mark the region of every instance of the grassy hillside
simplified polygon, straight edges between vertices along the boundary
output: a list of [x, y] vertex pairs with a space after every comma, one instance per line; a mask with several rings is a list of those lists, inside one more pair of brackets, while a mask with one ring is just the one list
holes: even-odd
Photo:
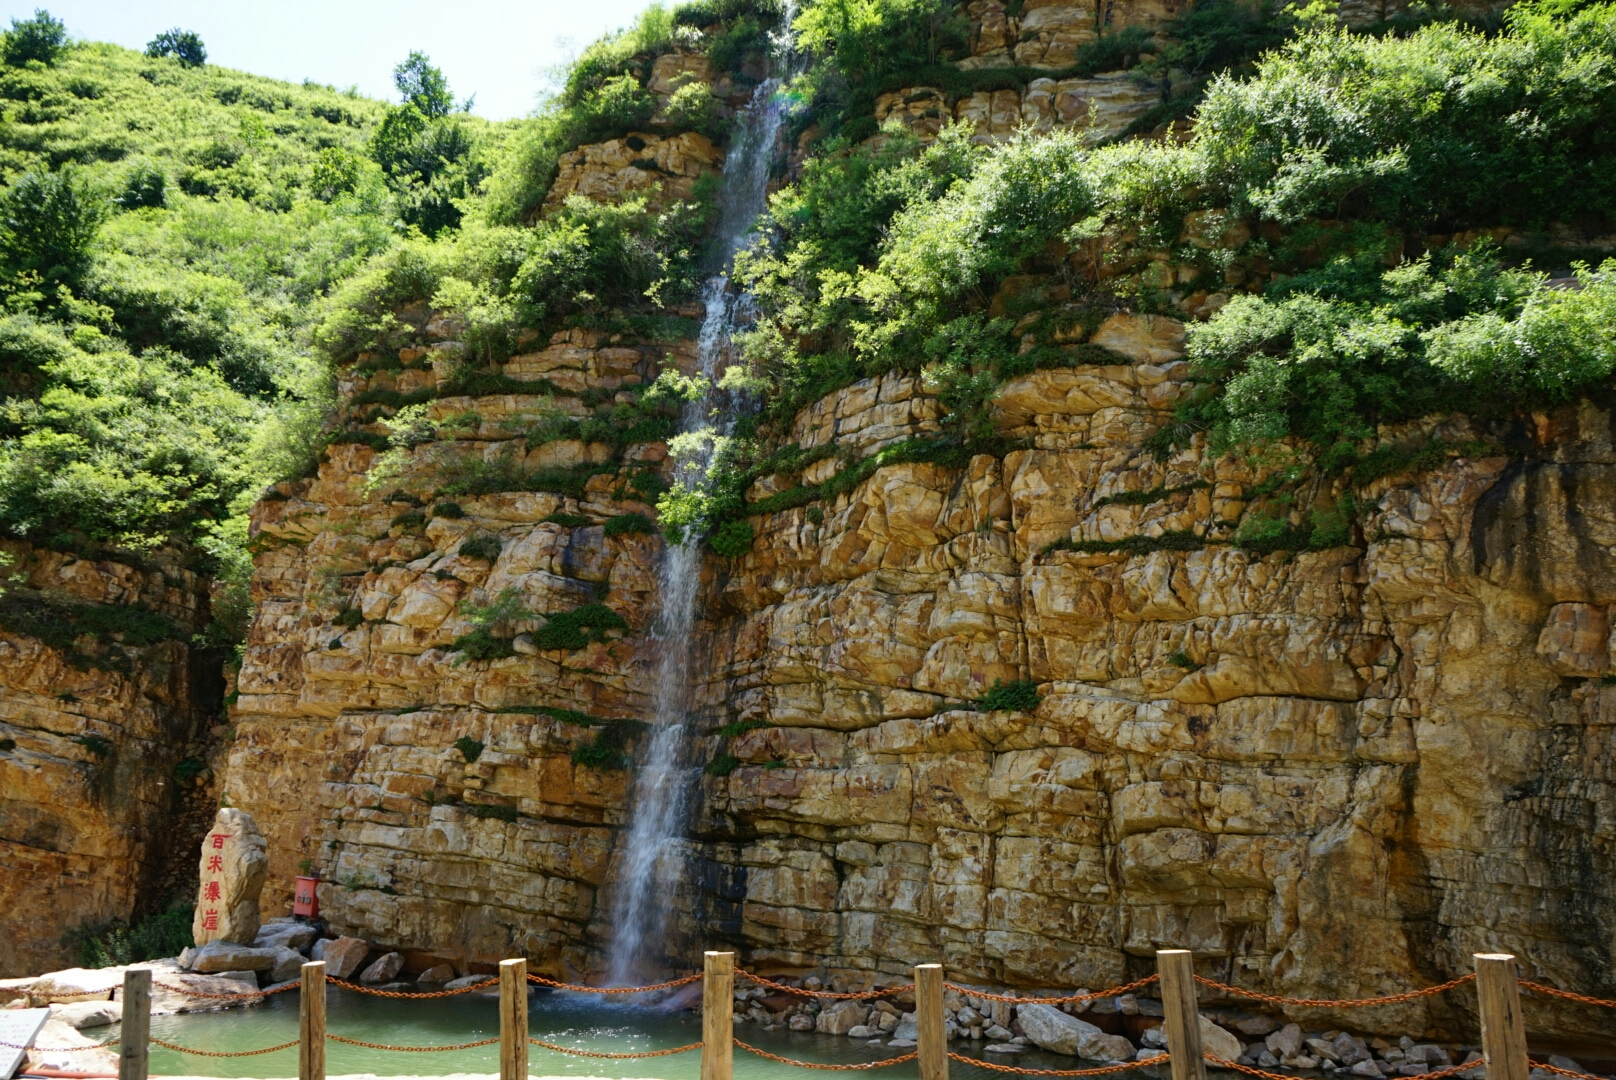
[[493, 126], [456, 112], [445, 85], [419, 99], [421, 76], [435, 74], [423, 58], [411, 58], [398, 79], [406, 100], [395, 106], [312, 84], [297, 86], [225, 69], [68, 38], [46, 14], [13, 25], [0, 53], [0, 384], [7, 396], [0, 414], [0, 532], [44, 546], [138, 560], [142, 551], [169, 544], [206, 569], [243, 571], [244, 509], [264, 484], [308, 467], [330, 404], [329, 373], [309, 349], [308, 326], [333, 287], [408, 234], [453, 228], [463, 199], [481, 176], [478, 154], [498, 140]]

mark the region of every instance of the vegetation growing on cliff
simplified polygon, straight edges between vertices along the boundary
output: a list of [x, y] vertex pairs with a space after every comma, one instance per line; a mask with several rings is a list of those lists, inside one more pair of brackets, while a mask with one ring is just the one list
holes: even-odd
[[[743, 260], [739, 273], [758, 296], [762, 317], [744, 342], [757, 382], [774, 388], [764, 418], [777, 421], [836, 386], [895, 368], [925, 371], [954, 413], [956, 437], [968, 443], [991, 433], [973, 420], [1000, 379], [1048, 362], [1050, 321], [1022, 323], [990, 306], [1001, 281], [1030, 269], [1055, 276], [1093, 304], [1114, 295], [1138, 307], [1173, 310], [1168, 286], [1136, 274], [1089, 286], [1077, 266], [1103, 247], [1160, 248], [1214, 280], [1261, 264], [1278, 273], [1263, 293], [1236, 297], [1207, 323], [1192, 328], [1191, 357], [1203, 387], [1164, 439], [1210, 428], [1221, 447], [1300, 438], [1329, 469], [1350, 465], [1378, 424], [1449, 408], [1506, 410], [1566, 398], [1607, 379], [1614, 366], [1610, 327], [1613, 265], [1575, 270], [1581, 288], [1568, 291], [1494, 247], [1446, 248], [1438, 236], [1429, 255], [1400, 260], [1406, 238], [1507, 225], [1530, 231], [1616, 220], [1616, 140], [1601, 119], [1616, 102], [1616, 9], [1606, 3], [1567, 15], [1530, 5], [1513, 8], [1503, 34], [1434, 23], [1403, 36], [1367, 37], [1332, 28], [1308, 30], [1261, 60], [1250, 78], [1222, 76], [1211, 83], [1189, 144], [1128, 143], [1091, 149], [1070, 133], [1026, 136], [987, 150], [951, 130], [923, 150], [897, 129], [880, 143], [834, 144], [770, 203], [771, 239]], [[1236, 222], [1257, 226], [1235, 247], [1190, 243], [1190, 228], [1215, 232]]]

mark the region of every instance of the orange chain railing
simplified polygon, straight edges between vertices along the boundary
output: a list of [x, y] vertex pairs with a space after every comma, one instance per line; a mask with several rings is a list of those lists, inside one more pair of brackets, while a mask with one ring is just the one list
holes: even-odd
[[[1020, 1075], [1062, 1077], [1099, 1075], [1123, 1072], [1148, 1066], [1162, 1065], [1169, 1062], [1171, 1056], [1165, 1053], [1140, 1061], [1124, 1062], [1106, 1066], [1085, 1069], [1065, 1070], [1036, 1069], [1007, 1065], [968, 1057], [959, 1053], [949, 1052], [948, 1057], [963, 1064], [985, 1068], [996, 1071]], [[1293, 1076], [1284, 1080], [1297, 1080]]]
[[[1535, 1069], [1541, 1069], [1551, 1073], [1580, 1080], [1605, 1080], [1605, 1078], [1596, 1075], [1568, 1070], [1544, 1063], [1528, 1059], [1528, 1064]], [[1471, 1067], [1482, 1064], [1479, 1060], [1469, 1063]]]
[[704, 1045], [700, 1041], [669, 1049], [641, 1052], [615, 1052], [593, 1051], [567, 1047], [535, 1038], [528, 1037], [529, 1043], [563, 1054], [593, 1058], [616, 1059], [636, 1059], [660, 1057], [674, 1055], [700, 1049]]
[[703, 980], [703, 973], [699, 972], [682, 978], [649, 985], [633, 987], [594, 987], [557, 981], [533, 974], [527, 974], [528, 981], [548, 988], [594, 994], [634, 994], [679, 987]]
[[1231, 994], [1263, 1001], [1273, 1004], [1312, 1007], [1367, 1007], [1397, 1003], [1437, 994], [1474, 981], [1476, 976], [1468, 974], [1438, 985], [1378, 998], [1360, 999], [1313, 999], [1284, 997], [1236, 987], [1196, 975], [1195, 982]]
[[1532, 991], [1546, 994], [1565, 999], [1576, 1001], [1580, 1003], [1616, 1009], [1616, 1000], [1603, 999], [1561, 990], [1535, 982], [1523, 979], [1518, 979], [1519, 985]]
[[491, 977], [483, 982], [450, 990], [410, 992], [388, 991], [332, 978], [327, 980], [328, 985], [334, 985], [340, 988], [372, 996], [400, 999], [425, 999], [449, 997], [485, 989], [497, 985], [498, 981], [497, 977]]
[[944, 982], [945, 988], [952, 989], [967, 996], [985, 1000], [1022, 1004], [1056, 1004], [1087, 1001], [1126, 994], [1158, 981], [1159, 975], [1154, 974], [1130, 983], [1117, 986], [1102, 991], [1047, 997], [1023, 997], [1012, 995], [1001, 995], [978, 990], [959, 984]]
[[910, 983], [867, 991], [853, 992], [838, 992], [808, 989], [786, 985], [746, 971], [737, 967], [734, 972], [736, 978], [744, 978], [779, 991], [795, 995], [816, 997], [837, 1000], [866, 1000], [890, 996], [914, 990], [916, 984]]
[[281, 1051], [297, 1046], [300, 1040], [296, 1040], [275, 1046], [255, 1050], [241, 1051], [211, 1051], [185, 1047], [154, 1037], [149, 1038], [151, 1043], [168, 1049], [192, 1055], [216, 1058], [231, 1058], [255, 1056]]
[[487, 1039], [458, 1044], [425, 1046], [405, 1046], [376, 1043], [353, 1039], [333, 1034], [327, 1033], [326, 1038], [332, 1041], [377, 1050], [400, 1052], [438, 1052], [464, 1050], [492, 1045], [501, 1041], [498, 1036]]
[[290, 991], [300, 988], [298, 982], [292, 981], [276, 988], [224, 992], [220, 993], [197, 990], [160, 982], [153, 980], [152, 986], [174, 993], [195, 997], [209, 999], [262, 998], [272, 995]]
[[111, 1047], [119, 1044], [119, 1038], [86, 1046], [53, 1048], [51, 1047], [41, 1047], [0, 1041], [0, 1047], [23, 1050], [38, 1050], [43, 1053], [76, 1052], [86, 1052]]
[[865, 1071], [907, 1063], [918, 1058], [917, 1052], [873, 1062], [832, 1064], [812, 1063], [783, 1057], [753, 1046], [739, 1039], [733, 1039], [735, 1045], [755, 1055], [783, 1064], [817, 1071]]
[[[1235, 1062], [1210, 1053], [1202, 1052], [1205, 1060], [1219, 1067], [1270, 1080], [1297, 1080], [1296, 1076], [1273, 1072]], [[1419, 1080], [1441, 1080], [1483, 1066], [1483, 1061], [1477, 1060], [1441, 1069], [1419, 1074]], [[1591, 1077], [1587, 1080], [1601, 1080], [1601, 1078]], [[1148, 1064], [1149, 1060], [1139, 1064]]]

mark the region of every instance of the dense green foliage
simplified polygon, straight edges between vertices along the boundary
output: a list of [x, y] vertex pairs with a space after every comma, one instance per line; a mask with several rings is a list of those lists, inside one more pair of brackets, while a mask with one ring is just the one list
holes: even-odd
[[152, 59], [171, 57], [185, 67], [200, 67], [206, 60], [206, 49], [199, 35], [194, 32], [176, 28], [160, 33], [148, 43], [144, 54]]
[[191, 905], [180, 905], [131, 924], [123, 920], [83, 925], [66, 932], [62, 943], [71, 949], [80, 965], [87, 968], [103, 968], [174, 956], [194, 944], [191, 932], [194, 910]]
[[183, 33], [162, 35], [150, 57], [109, 46], [69, 42], [43, 13], [8, 36], [8, 57], [21, 47], [32, 54], [0, 71], [0, 175], [0, 374], [7, 397], [0, 409], [0, 531], [65, 550], [136, 552], [170, 542], [191, 547], [204, 570], [243, 562], [232, 551], [245, 534], [238, 515], [265, 482], [304, 467], [328, 401], [325, 376], [299, 343], [312, 311], [331, 286], [395, 240], [380, 172], [337, 195], [309, 188], [323, 154], [362, 155], [368, 130], [384, 107], [318, 86], [297, 87], [201, 65]]
[[[1061, 131], [982, 149], [954, 130], [922, 150], [896, 128], [874, 144], [833, 143], [770, 203], [770, 239], [742, 260], [739, 273], [757, 295], [762, 314], [744, 343], [754, 371], [731, 386], [770, 386], [765, 426], [838, 385], [894, 368], [925, 371], [951, 410], [952, 436], [966, 445], [992, 439], [984, 405], [1001, 379], [1045, 364], [1075, 362], [1076, 351], [1053, 346], [1051, 334], [1110, 302], [1171, 309], [1166, 287], [1135, 275], [1089, 285], [1065, 255], [1088, 244], [1122, 236], [1213, 274], [1258, 259], [1283, 272], [1262, 296], [1240, 296], [1192, 333], [1191, 356], [1204, 387], [1163, 440], [1210, 428], [1219, 446], [1264, 444], [1296, 436], [1325, 468], [1343, 468], [1362, 455], [1378, 424], [1450, 408], [1502, 411], [1571, 397], [1611, 375], [1612, 266], [1578, 270], [1580, 291], [1551, 287], [1546, 274], [1509, 264], [1499, 249], [1441, 250], [1398, 264], [1404, 236], [1506, 225], [1528, 232], [1616, 221], [1616, 134], [1600, 118], [1616, 106], [1616, 8], [1603, 3], [1566, 15], [1521, 5], [1496, 35], [1440, 22], [1384, 37], [1305, 28], [1244, 76], [1220, 75], [1208, 87], [1194, 140], [1184, 145], [1129, 142], [1094, 148]], [[1016, 325], [1023, 308], [989, 309], [1001, 281], [1028, 270], [1048, 275], [1074, 298], [1059, 315]], [[1234, 251], [1184, 243], [1191, 220], [1204, 231], [1243, 221], [1253, 238]], [[848, 30], [816, 31], [831, 50], [843, 49], [855, 5], [835, 6]], [[1212, 64], [1223, 46], [1208, 25], [1188, 41]], [[760, 452], [743, 446], [729, 454], [740, 469]], [[856, 7], [869, 18], [898, 4]], [[817, 4], [803, 18], [830, 18]]]

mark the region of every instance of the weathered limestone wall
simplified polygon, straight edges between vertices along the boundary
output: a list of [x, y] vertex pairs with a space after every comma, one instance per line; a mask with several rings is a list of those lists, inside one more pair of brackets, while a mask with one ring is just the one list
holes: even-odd
[[[71, 959], [60, 942], [61, 934], [81, 923], [128, 917], [167, 890], [176, 813], [181, 809], [173, 766], [206, 741], [206, 727], [218, 719], [222, 689], [218, 655], [195, 653], [180, 639], [139, 648], [81, 637], [67, 653], [15, 629], [15, 616], [0, 619], [0, 914], [0, 976], [18, 976], [62, 967]], [[207, 595], [196, 575], [175, 565], [142, 570], [7, 542], [6, 595], [0, 602], [11, 613], [41, 602], [140, 606], [171, 618], [188, 633], [206, 621]]]

